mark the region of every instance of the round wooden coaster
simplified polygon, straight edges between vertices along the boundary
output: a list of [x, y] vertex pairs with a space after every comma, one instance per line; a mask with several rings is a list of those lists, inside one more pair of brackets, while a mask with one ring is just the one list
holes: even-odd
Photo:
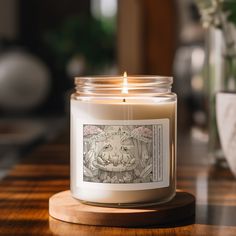
[[67, 191], [60, 192], [52, 196], [49, 200], [49, 214], [56, 219], [72, 223], [84, 224], [89, 225], [112, 226], [135, 227], [151, 226], [162, 225], [180, 221], [185, 220], [194, 216], [195, 212], [195, 197], [187, 192], [179, 191], [176, 192], [176, 196], [169, 202], [164, 204], [146, 207], [132, 208], [116, 208], [104, 207], [88, 205], [84, 204], [77, 200], [72, 197], [69, 190]]

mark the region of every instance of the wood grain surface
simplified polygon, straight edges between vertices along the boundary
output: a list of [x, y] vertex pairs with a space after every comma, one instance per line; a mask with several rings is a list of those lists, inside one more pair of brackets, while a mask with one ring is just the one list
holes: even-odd
[[54, 219], [49, 216], [48, 207], [48, 200], [54, 194], [69, 188], [69, 144], [61, 141], [44, 145], [38, 148], [31, 155], [24, 158], [22, 162], [13, 167], [6, 178], [0, 182], [0, 235], [61, 235], [65, 236], [82, 235], [97, 235], [105, 236], [130, 235], [134, 236], [141, 235], [206, 235], [219, 236], [236, 235], [236, 181], [228, 169], [223, 169], [215, 167], [209, 164], [207, 153], [207, 145], [188, 136], [184, 136], [179, 138], [178, 168], [177, 172], [178, 180], [178, 187], [196, 196], [196, 217], [194, 222], [186, 222], [168, 227], [167, 226], [146, 228], [101, 227], [71, 224]]
[[102, 206], [97, 206], [84, 204], [71, 196], [70, 190], [65, 191], [53, 195], [49, 200], [49, 214], [56, 219], [71, 223], [75, 223], [87, 225], [107, 226], [128, 227], [161, 226], [165, 224], [171, 226], [171, 224], [185, 220], [192, 219], [195, 215], [195, 197], [188, 193], [178, 190], [175, 197], [167, 203], [159, 205], [137, 207], [135, 208], [114, 208]]

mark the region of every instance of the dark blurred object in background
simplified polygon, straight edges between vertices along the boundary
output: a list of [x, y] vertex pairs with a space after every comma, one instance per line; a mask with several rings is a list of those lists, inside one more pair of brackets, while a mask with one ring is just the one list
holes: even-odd
[[116, 18], [117, 0], [98, 0], [94, 1], [74, 0], [48, 1], [32, 0], [0, 0], [0, 125], [0, 178], [4, 169], [15, 161], [25, 152], [30, 150], [38, 144], [52, 139], [68, 128], [68, 105], [70, 90], [74, 89], [73, 77], [87, 74], [116, 73]]
[[[114, 44], [115, 40], [115, 29], [106, 21], [95, 19], [94, 17], [81, 15], [81, 16], [74, 17], [70, 18], [64, 22], [61, 26], [46, 33], [44, 37], [46, 44], [50, 49], [52, 54], [55, 58], [55, 63], [58, 67], [58, 70], [65, 67], [65, 65], [70, 66], [71, 70], [68, 68], [69, 75], [73, 77], [75, 76], [87, 74], [99, 74], [105, 68], [113, 67], [115, 56]], [[73, 69], [71, 63], [76, 62], [79, 64], [77, 73], [72, 73]]]
[[[48, 84], [51, 84], [50, 89], [41, 102], [31, 106], [31, 114], [44, 115], [59, 113], [64, 114], [67, 97], [67, 91], [73, 88], [73, 77], [86, 74], [93, 74], [110, 73], [114, 72], [116, 58], [115, 54], [116, 42], [115, 38], [116, 30], [116, 11], [113, 15], [103, 16], [102, 14], [107, 5], [112, 9], [111, 2], [117, 2], [111, 0], [109, 5], [104, 1], [96, 0], [97, 12], [94, 6], [94, 1], [70, 0], [63, 0], [59, 2], [54, 0], [46, 1], [34, 0], [36, 1], [24, 0], [2, 0], [0, 4], [1, 8], [0, 13], [2, 20], [0, 27], [0, 33], [1, 31], [0, 40], [5, 43], [0, 43], [0, 54], [7, 53], [16, 47], [20, 49], [24, 55], [30, 55], [47, 67], [51, 76], [47, 76]], [[37, 80], [34, 75], [39, 73], [28, 70], [29, 74], [32, 74], [32, 82]], [[13, 86], [17, 86], [17, 80], [22, 87], [22, 81], [17, 78], [18, 70]], [[9, 108], [4, 107], [3, 112], [7, 110], [15, 110], [10, 105]], [[4, 55], [1, 61], [6, 66], [8, 58], [4, 63]], [[1, 110], [1, 104], [5, 103], [0, 101], [0, 112]], [[32, 87], [32, 94], [36, 95]], [[21, 113], [25, 113], [24, 108]], [[9, 31], [8, 27], [12, 27]], [[7, 79], [9, 84], [11, 82]]]
[[198, 127], [206, 131], [207, 123], [207, 116], [206, 112], [207, 108], [206, 89], [206, 83], [204, 79], [203, 71], [205, 59], [205, 43], [204, 32], [200, 20], [200, 16], [197, 8], [193, 0], [178, 0], [178, 7], [180, 27], [179, 28], [179, 45], [176, 51], [174, 63], [174, 71], [176, 82], [174, 85], [175, 90], [179, 96], [179, 110], [181, 114], [185, 114], [180, 121], [180, 126], [188, 130], [193, 126]]

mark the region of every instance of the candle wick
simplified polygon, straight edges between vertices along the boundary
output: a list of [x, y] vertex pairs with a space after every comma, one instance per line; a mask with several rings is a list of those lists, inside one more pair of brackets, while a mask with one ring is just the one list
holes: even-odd
[[123, 102], [126, 102], [126, 100], [127, 99], [123, 98]]

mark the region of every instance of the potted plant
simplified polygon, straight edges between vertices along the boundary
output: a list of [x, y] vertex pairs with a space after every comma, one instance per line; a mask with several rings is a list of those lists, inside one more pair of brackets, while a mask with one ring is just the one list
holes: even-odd
[[226, 0], [195, 0], [201, 15], [203, 27], [206, 28], [206, 33], [207, 37], [206, 44], [207, 63], [206, 64], [208, 83], [209, 111], [209, 142], [210, 152], [217, 163], [224, 163], [224, 154], [221, 150], [216, 123], [216, 94], [220, 92], [222, 97], [223, 93], [236, 93], [236, 1]]

